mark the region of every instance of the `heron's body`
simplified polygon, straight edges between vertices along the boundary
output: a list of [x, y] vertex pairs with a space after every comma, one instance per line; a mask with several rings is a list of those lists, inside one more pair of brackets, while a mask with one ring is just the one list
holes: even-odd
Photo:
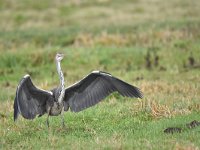
[[63, 126], [64, 122], [63, 112], [69, 109], [74, 112], [78, 112], [83, 110], [96, 104], [110, 94], [114, 92], [119, 92], [123, 96], [130, 97], [143, 98], [142, 94], [138, 88], [127, 83], [115, 77], [108, 73], [100, 71], [94, 71], [78, 82], [66, 88], [65, 87], [64, 77], [61, 69], [60, 62], [63, 57], [61, 54], [56, 54], [56, 61], [57, 69], [60, 79], [60, 85], [56, 88], [50, 91], [46, 91], [38, 88], [34, 86], [29, 75], [24, 76], [20, 82], [17, 88], [15, 100], [14, 105], [14, 119], [15, 121], [20, 113], [24, 118], [29, 119], [34, 119], [37, 115], [41, 116], [47, 113], [47, 125], [49, 125], [48, 120], [49, 116], [56, 116], [61, 114]]
[[52, 116], [59, 116], [57, 115], [61, 114], [63, 107], [64, 107], [62, 103], [60, 104], [54, 101], [53, 104], [53, 105], [48, 106], [48, 104], [46, 108], [48, 111], [49, 106], [50, 108], [49, 115]]

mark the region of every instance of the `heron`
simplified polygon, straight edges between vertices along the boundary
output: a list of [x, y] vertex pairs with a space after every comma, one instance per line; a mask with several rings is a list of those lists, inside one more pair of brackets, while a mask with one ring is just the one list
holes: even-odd
[[62, 126], [65, 126], [64, 119], [64, 112], [69, 110], [73, 112], [79, 112], [94, 105], [98, 103], [112, 93], [117, 92], [123, 96], [128, 97], [143, 98], [143, 94], [139, 88], [123, 81], [118, 78], [113, 76], [109, 73], [102, 71], [93, 71], [81, 80], [72, 85], [65, 88], [65, 84], [64, 77], [61, 67], [61, 61], [64, 57], [64, 54], [56, 53], [55, 60], [58, 74], [60, 79], [60, 83], [58, 87], [53, 89], [49, 91], [41, 89], [35, 86], [32, 81], [30, 75], [25, 75], [20, 81], [17, 87], [16, 94], [14, 102], [14, 122], [18, 119], [19, 114], [26, 119], [33, 119], [37, 116], [40, 117], [47, 113], [46, 123], [49, 128], [49, 116], [56, 116], [61, 115], [61, 120]]

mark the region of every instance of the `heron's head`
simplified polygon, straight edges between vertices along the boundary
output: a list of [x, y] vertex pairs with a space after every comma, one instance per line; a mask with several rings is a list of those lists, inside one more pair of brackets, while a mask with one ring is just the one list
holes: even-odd
[[63, 59], [64, 55], [65, 54], [57, 53], [55, 58], [57, 62], [58, 61], [59, 62]]

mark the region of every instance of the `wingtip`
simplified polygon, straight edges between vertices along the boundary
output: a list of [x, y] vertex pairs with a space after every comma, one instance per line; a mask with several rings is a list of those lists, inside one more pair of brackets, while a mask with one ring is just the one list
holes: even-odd
[[14, 122], [18, 121], [17, 120], [17, 118], [14, 118]]
[[144, 97], [144, 95], [142, 91], [138, 88], [137, 87], [138, 93], [137, 95], [139, 96], [137, 98], [143, 99]]
[[16, 97], [14, 103], [13, 109], [14, 107], [14, 114], [13, 119], [14, 117], [14, 123], [17, 119], [19, 114], [17, 102], [17, 101]]
[[143, 99], [144, 97], [144, 96], [141, 92], [138, 98]]
[[19, 114], [19, 113], [15, 108], [14, 111], [14, 122], [16, 122], [18, 118]]

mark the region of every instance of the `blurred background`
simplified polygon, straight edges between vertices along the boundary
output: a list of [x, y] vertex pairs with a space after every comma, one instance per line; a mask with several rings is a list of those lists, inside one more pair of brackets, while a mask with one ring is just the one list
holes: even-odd
[[[14, 0], [0, 0], [0, 84], [1, 88], [0, 101], [13, 100], [17, 84], [22, 77], [26, 74], [30, 74], [35, 84], [44, 89], [50, 89], [59, 83], [54, 60], [56, 52], [63, 52], [66, 56], [62, 63], [62, 67], [67, 81], [66, 85], [69, 85], [79, 80], [93, 70], [102, 70], [110, 73], [140, 87], [148, 97], [161, 96], [161, 101], [167, 99], [175, 93], [188, 95], [190, 93], [192, 98], [198, 95], [199, 91], [200, 59], [200, 2], [196, 1], [178, 0], [163, 1], [159, 0], [72, 0], [65, 1], [61, 0], [51, 1], [47, 0], [43, 0], [39, 2], [28, 0], [22, 0], [18, 1]], [[170, 98], [174, 103], [178, 103], [174, 98]]]
[[[72, 0], [65, 1], [61, 0], [51, 1], [47, 0], [43, 0], [39, 2], [28, 0], [22, 0], [18, 1], [14, 0], [0, 0], [0, 84], [3, 89], [10, 88], [14, 93], [17, 83], [24, 74], [30, 74], [36, 83], [45, 88], [48, 88], [58, 83], [58, 79], [54, 61], [55, 54], [58, 52], [66, 53], [66, 57], [62, 63], [62, 67], [69, 84], [81, 78], [93, 70], [104, 70], [131, 82], [142, 80], [152, 81], [157, 80], [166, 80], [166, 82], [177, 82], [181, 81], [188, 82], [199, 82], [200, 52], [200, 46], [199, 41], [200, 33], [199, 29], [200, 23], [200, 2], [196, 1], [178, 0], [163, 1], [159, 0]], [[10, 98], [1, 95], [1, 100], [5, 100]]]
[[[155, 118], [164, 118], [179, 115], [184, 115], [200, 111], [200, 106], [199, 102], [200, 94], [200, 31], [200, 1], [196, 0], [191, 1], [187, 0], [170, 0], [166, 1], [158, 0], [50, 0], [40, 0], [39, 2], [30, 0], [0, 0], [0, 99], [1, 104], [0, 110], [4, 114], [12, 115], [12, 105], [17, 85], [21, 78], [26, 74], [30, 74], [35, 85], [44, 89], [50, 89], [59, 84], [59, 80], [54, 59], [56, 53], [60, 52], [66, 55], [61, 65], [65, 76], [67, 86], [81, 79], [93, 70], [100, 70], [108, 72], [128, 82], [141, 88], [144, 93], [145, 97], [142, 101], [135, 101], [134, 105], [129, 106], [136, 111], [145, 111], [148, 106], [148, 117]], [[104, 103], [111, 104], [106, 101]]]

